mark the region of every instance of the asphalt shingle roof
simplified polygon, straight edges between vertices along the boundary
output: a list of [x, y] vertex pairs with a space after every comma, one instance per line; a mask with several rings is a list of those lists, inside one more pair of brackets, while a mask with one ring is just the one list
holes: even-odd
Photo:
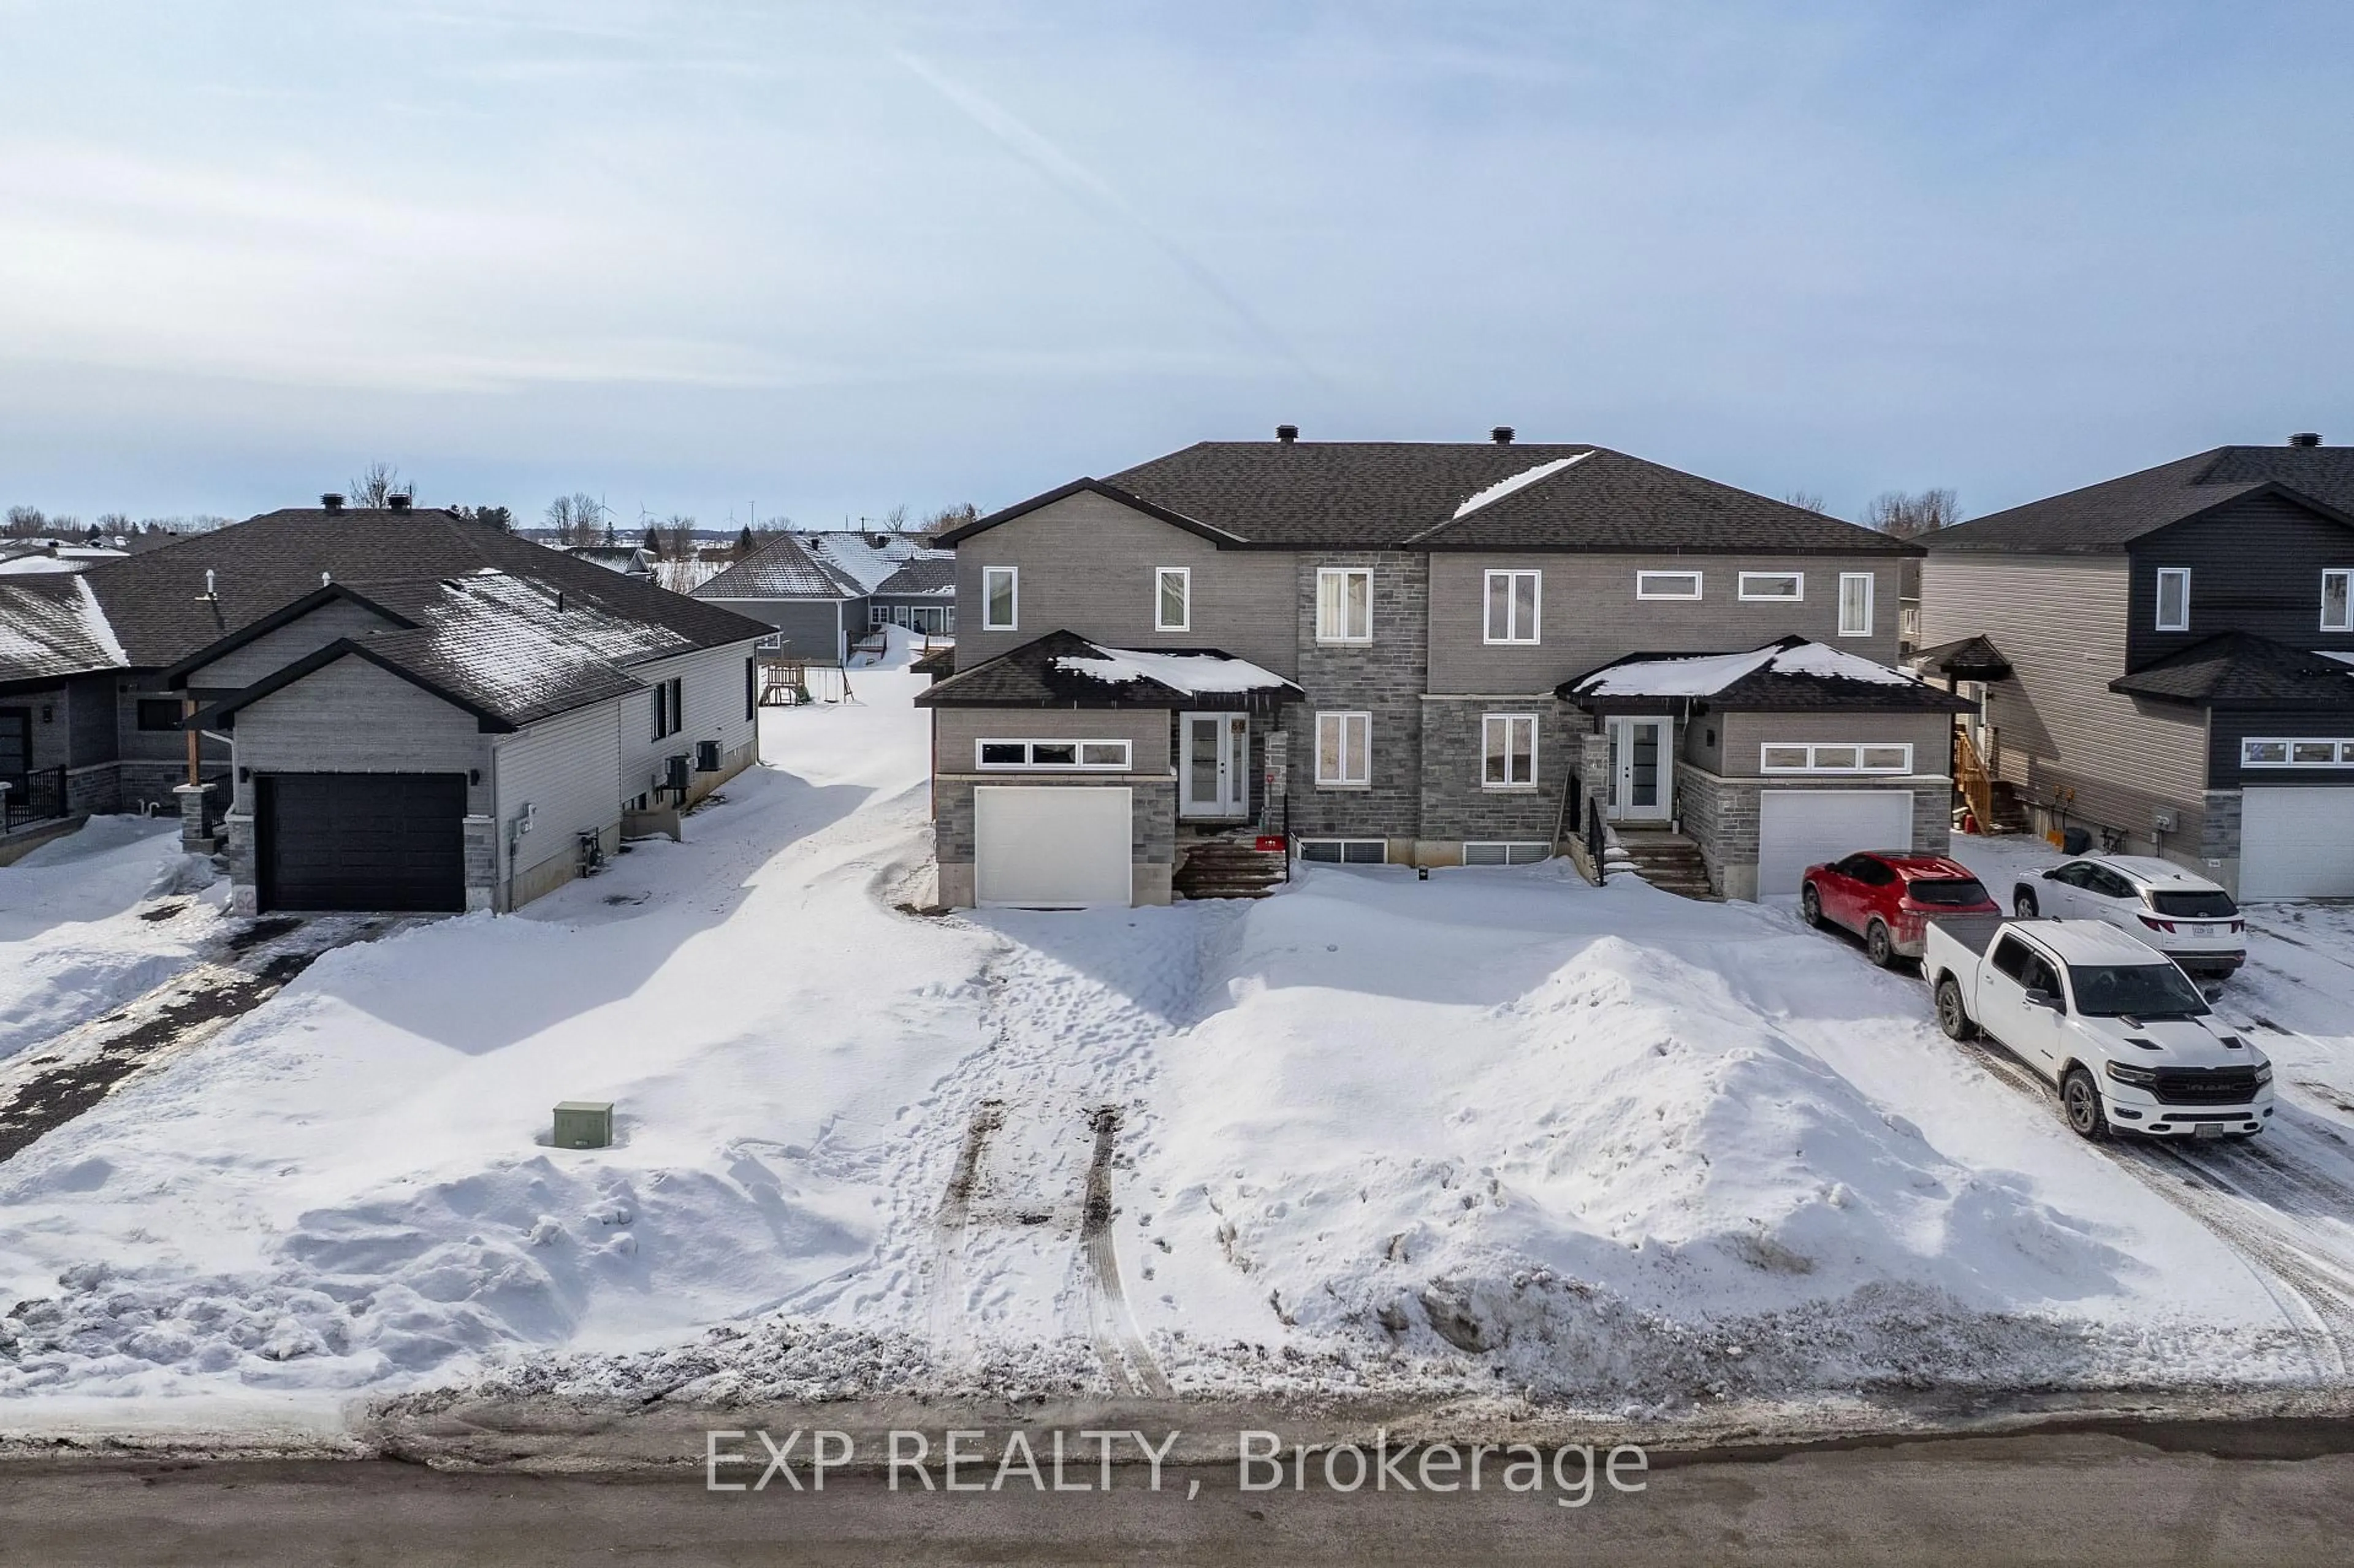
[[866, 591], [860, 582], [817, 555], [803, 540], [790, 534], [780, 534], [770, 538], [752, 554], [692, 589], [693, 597], [703, 599], [795, 599], [833, 600], [862, 597]]
[[0, 683], [56, 678], [122, 667], [125, 659], [83, 575], [68, 573], [0, 577]]
[[955, 588], [955, 564], [952, 555], [923, 557], [908, 561], [875, 586], [872, 592], [878, 596], [896, 596], [952, 594]]
[[[1819, 553], [1897, 556], [1917, 554], [1917, 547], [1858, 525], [1606, 449], [1580, 444], [1202, 442], [1087, 484], [1116, 497], [1133, 497], [1225, 543], [1270, 548], [1401, 548], [1554, 552]], [[1041, 503], [1035, 499], [943, 536], [953, 543]]]
[[1962, 712], [1975, 705], [1909, 674], [1802, 637], [1789, 636], [1751, 650], [1731, 652], [1628, 655], [1560, 684], [1555, 696], [1593, 712], [1654, 710], [1663, 702], [1691, 698], [1727, 711], [1860, 711]]
[[[769, 633], [772, 628], [506, 532], [436, 509], [407, 511], [286, 509], [93, 567], [86, 576], [133, 667], [166, 666], [321, 587], [323, 572], [337, 582], [385, 583], [459, 577], [488, 567], [565, 591], [568, 602], [612, 618], [660, 629], [670, 650], [717, 646]], [[213, 598], [207, 598], [207, 570], [212, 571]]]
[[1100, 645], [1067, 630], [1056, 630], [937, 682], [913, 699], [920, 706], [1018, 706], [1124, 709], [1128, 708], [1258, 709], [1302, 698], [1302, 689], [1278, 675], [1216, 649], [1119, 650]]
[[2112, 691], [2204, 706], [2247, 707], [2354, 708], [2354, 664], [2244, 632], [2232, 631], [2204, 639], [2110, 683]]
[[1976, 519], [1929, 535], [1924, 541], [1931, 551], [2010, 550], [2052, 553], [2110, 552], [2124, 549], [2132, 540], [2236, 499], [2274, 488], [2343, 514], [2354, 515], [2354, 447], [2222, 447]]

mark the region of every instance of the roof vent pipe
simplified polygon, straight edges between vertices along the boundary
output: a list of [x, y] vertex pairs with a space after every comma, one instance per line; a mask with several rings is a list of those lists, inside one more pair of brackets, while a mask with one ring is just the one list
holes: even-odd
[[324, 493], [319, 497], [323, 510], [329, 513], [340, 513], [343, 509], [345, 496], [337, 493]]
[[2317, 432], [2306, 431], [2293, 433], [2288, 439], [2288, 443], [2291, 447], [2306, 448], [2317, 447], [2321, 445], [2321, 436]]
[[1514, 440], [1515, 431], [1511, 426], [1501, 425], [1492, 428], [1490, 433], [1490, 441], [1500, 445], [1511, 444]]
[[387, 508], [395, 512], [406, 512], [410, 511], [412, 497], [406, 493], [394, 493], [385, 497]]
[[215, 577], [215, 569], [207, 567], [205, 575], [205, 598], [209, 600], [217, 599]]
[[1296, 424], [1278, 424], [1276, 429], [1277, 440], [1283, 444], [1293, 444], [1297, 440], [1300, 430]]

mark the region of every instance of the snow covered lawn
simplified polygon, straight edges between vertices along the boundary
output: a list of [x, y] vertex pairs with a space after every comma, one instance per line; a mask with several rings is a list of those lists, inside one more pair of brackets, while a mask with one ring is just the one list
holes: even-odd
[[[1889, 1386], [2190, 1386], [2310, 1378], [2276, 1301], [2220, 1239], [1936, 1035], [1921, 987], [1770, 906], [1691, 905], [1628, 880], [1594, 890], [1555, 866], [1434, 873], [1312, 867], [1276, 898], [1125, 912], [913, 915], [929, 897], [926, 725], [897, 641], [892, 668], [852, 672], [859, 704], [763, 711], [766, 761], [690, 820], [687, 844], [649, 843], [512, 918], [457, 917], [334, 952], [231, 1030], [0, 1167], [0, 1428], [98, 1398], [131, 1414], [269, 1395], [300, 1404], [431, 1385], [705, 1398], [904, 1390], [1512, 1393], [1660, 1408], [1725, 1393], [1798, 1396]], [[145, 839], [88, 857], [87, 908], [48, 901], [0, 951], [41, 1018], [72, 1016], [69, 951], [125, 972], [150, 935], [122, 910], [177, 860]], [[2250, 986], [2307, 1054], [2295, 1067], [2348, 1095], [2354, 951], [2335, 913], [2291, 912]], [[620, 1146], [589, 1153], [546, 1147], [549, 1107], [580, 1097], [619, 1102]], [[28, 885], [0, 868], [0, 910]]]

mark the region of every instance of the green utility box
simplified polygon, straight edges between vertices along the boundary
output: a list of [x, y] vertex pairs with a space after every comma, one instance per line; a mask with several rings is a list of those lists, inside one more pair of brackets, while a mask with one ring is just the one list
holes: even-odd
[[566, 1101], [557, 1105], [554, 1111], [554, 1145], [563, 1149], [599, 1149], [609, 1147], [612, 1143], [613, 1107], [611, 1102]]

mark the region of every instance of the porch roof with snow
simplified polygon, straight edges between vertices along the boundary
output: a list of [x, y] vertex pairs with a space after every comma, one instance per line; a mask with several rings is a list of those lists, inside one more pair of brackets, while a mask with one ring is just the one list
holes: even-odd
[[1690, 705], [1691, 711], [1856, 711], [1963, 712], [1975, 705], [1905, 673], [1802, 637], [1792, 636], [1739, 653], [1631, 654], [1561, 684], [1555, 695], [1590, 713], [1659, 713], [1666, 705]]
[[1132, 650], [1099, 644], [1059, 630], [946, 678], [914, 697], [923, 706], [1123, 708], [1267, 711], [1305, 697], [1301, 688], [1278, 674], [1215, 649]]

